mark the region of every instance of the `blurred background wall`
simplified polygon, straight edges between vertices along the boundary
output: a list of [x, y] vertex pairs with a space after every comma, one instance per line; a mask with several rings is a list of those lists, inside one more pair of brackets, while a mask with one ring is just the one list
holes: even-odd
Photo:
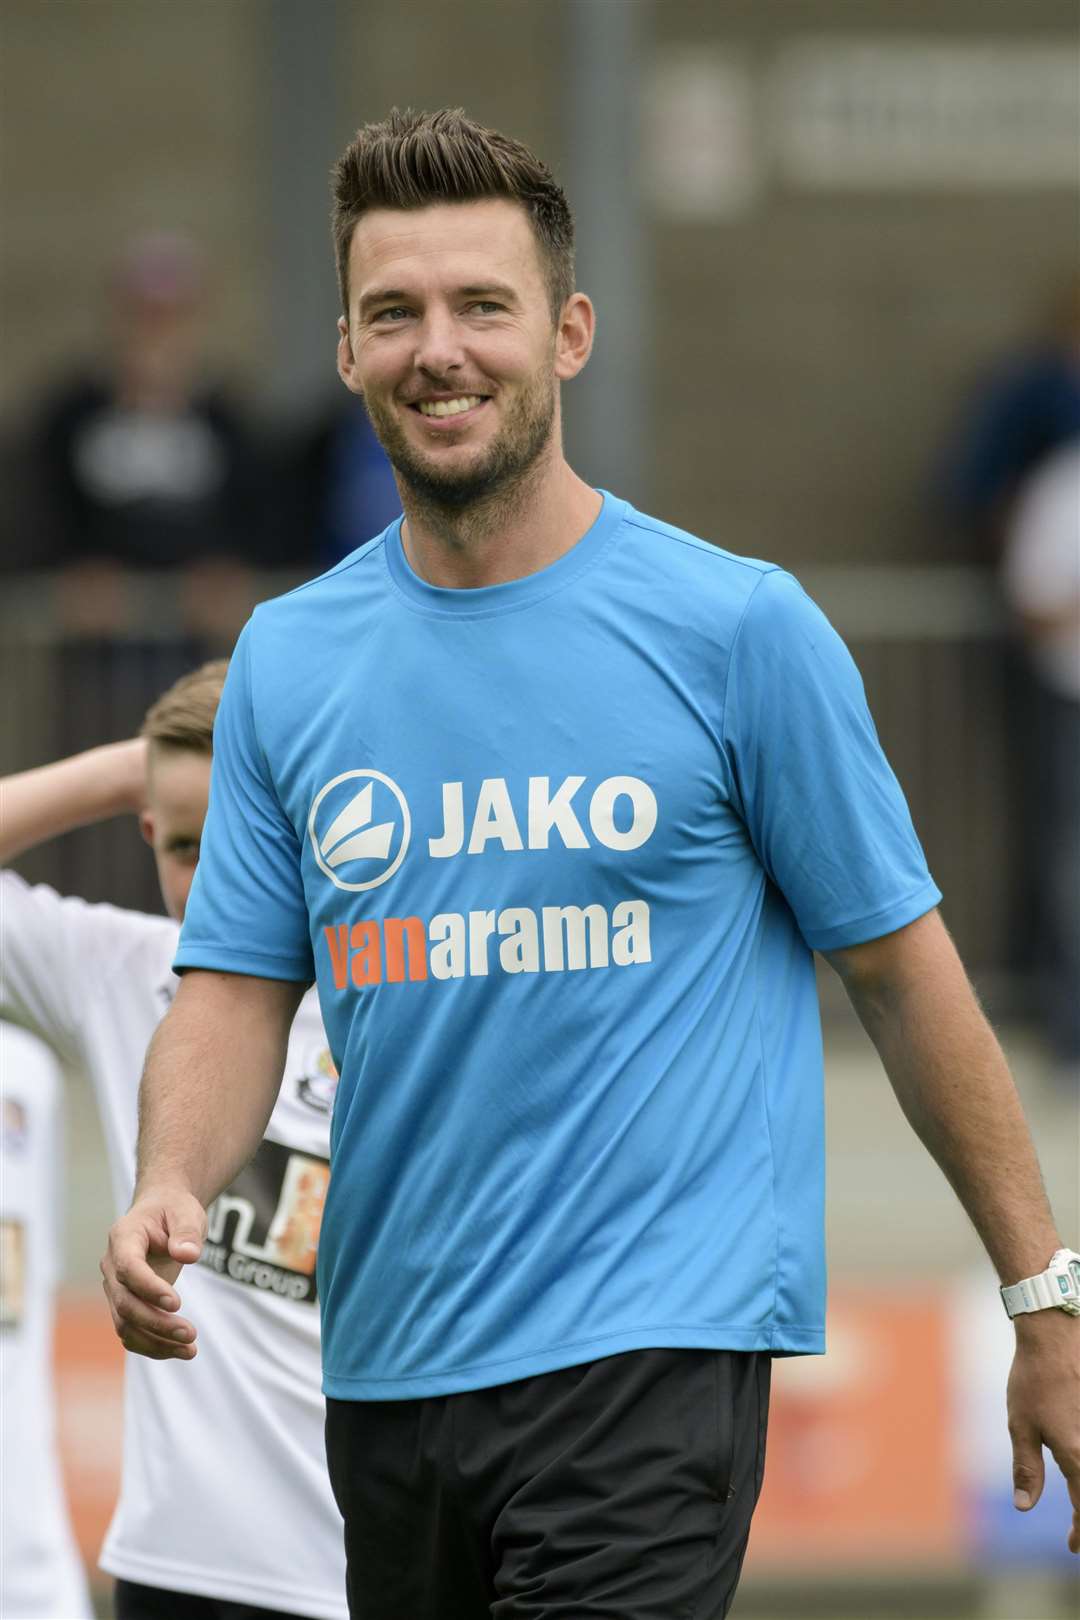
[[[900, 22], [889, 0], [541, 0], [416, 0], [409, 6], [345, 0], [196, 0], [178, 9], [129, 0], [10, 0], [4, 10], [0, 131], [5, 359], [0, 388], [7, 494], [0, 532], [9, 570], [54, 562], [26, 444], [43, 405], [74, 371], [98, 363], [114, 340], [108, 293], [123, 246], [147, 231], [184, 232], [205, 258], [201, 352], [263, 439], [263, 487], [312, 462], [309, 442], [345, 403], [332, 369], [336, 300], [326, 224], [328, 167], [357, 124], [399, 104], [457, 103], [546, 153], [579, 209], [579, 281], [599, 302], [597, 354], [566, 402], [571, 455], [583, 473], [721, 544], [793, 567], [833, 614], [861, 660], [882, 731], [911, 796], [960, 941], [995, 992], [1013, 993], [1030, 964], [1015, 897], [1026, 883], [1001, 640], [993, 542], [977, 498], [952, 489], [967, 414], [1001, 364], [1049, 339], [1076, 281], [1076, 12], [1071, 0], [911, 0]], [[326, 559], [314, 540], [313, 493], [297, 475], [287, 496], [249, 522], [247, 559], [313, 573]], [[46, 726], [25, 714], [4, 763], [23, 764], [53, 748]], [[79, 723], [100, 729], [134, 720], [135, 697]], [[162, 617], [133, 605], [144, 639]]]
[[[579, 215], [579, 281], [599, 305], [597, 353], [567, 399], [569, 456], [583, 475], [720, 544], [792, 567], [831, 614], [860, 661], [882, 738], [907, 791], [959, 943], [1007, 1031], [1065, 1220], [1076, 1217], [1076, 1086], [1044, 1040], [1039, 793], [1030, 662], [998, 580], [1017, 494], [1042, 460], [1078, 434], [1077, 10], [1068, 0], [540, 0], [185, 0], [6, 0], [0, 20], [0, 285], [5, 363], [0, 373], [3, 509], [0, 513], [0, 767], [15, 770], [130, 731], [156, 690], [199, 656], [226, 649], [252, 601], [314, 572], [380, 527], [394, 496], [333, 375], [336, 298], [327, 222], [329, 166], [358, 124], [399, 105], [455, 104], [533, 145], [557, 170]], [[221, 528], [163, 552], [121, 546], [60, 509], [59, 427], [84, 381], [119, 374], [125, 320], [190, 251], [197, 267], [179, 295], [190, 400], [214, 383], [213, 431], [227, 420], [239, 494]], [[940, 1399], [953, 1417], [951, 1278], [983, 1263], [933, 1169], [906, 1140], [859, 1035], [829, 985], [834, 1263], [859, 1295], [840, 1342], [858, 1346], [882, 1316], [868, 1279], [944, 1279], [935, 1324], [894, 1329], [935, 1336]], [[95, 829], [28, 857], [21, 869], [85, 896], [158, 909], [152, 874], [130, 827]], [[973, 1551], [975, 1509], [958, 1484], [911, 1558], [951, 1580]], [[799, 1545], [827, 1547], [836, 1575], [897, 1564], [873, 1526], [844, 1554], [823, 1529], [843, 1518], [836, 1498], [825, 1498]], [[827, 1405], [869, 1362], [853, 1350], [847, 1381], [795, 1408], [782, 1441], [811, 1456]], [[95, 1255], [102, 1208], [89, 1138], [71, 1173]], [[765, 1574], [782, 1569], [799, 1509], [788, 1502]], [[93, 1257], [76, 1235], [74, 1276], [86, 1280]], [[78, 471], [88, 457], [73, 439], [63, 452]]]
[[[637, 292], [648, 435], [647, 466], [618, 468], [656, 508], [719, 540], [795, 563], [828, 559], [943, 560], [941, 537], [925, 519], [925, 479], [965, 390], [1005, 346], [1027, 339], [1072, 271], [1075, 252], [1072, 71], [1076, 16], [1072, 0], [908, 0], [900, 19], [889, 0], [565, 0], [416, 0], [409, 6], [342, 0], [195, 0], [179, 9], [126, 0], [8, 0], [3, 17], [3, 166], [5, 354], [0, 407], [16, 419], [43, 383], [100, 342], [100, 292], [120, 244], [137, 230], [173, 225], [204, 243], [214, 279], [208, 336], [216, 360], [250, 385], [263, 405], [297, 406], [299, 393], [331, 388], [335, 306], [322, 176], [357, 124], [394, 104], [460, 103], [481, 120], [509, 129], [550, 157], [574, 199], [591, 156], [574, 143], [590, 97], [593, 141], [607, 139], [605, 184], [616, 206], [640, 208], [641, 285]], [[600, 361], [606, 326], [621, 319], [592, 273], [611, 219], [581, 213], [580, 281], [600, 298]], [[625, 59], [603, 107], [585, 67], [614, 53]]]

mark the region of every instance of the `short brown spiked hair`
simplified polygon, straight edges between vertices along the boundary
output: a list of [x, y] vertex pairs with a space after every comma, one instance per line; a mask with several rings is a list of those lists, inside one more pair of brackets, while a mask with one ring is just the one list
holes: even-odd
[[348, 260], [354, 228], [365, 212], [376, 208], [417, 209], [440, 203], [464, 203], [501, 197], [521, 205], [528, 216], [540, 248], [554, 320], [574, 288], [574, 223], [566, 197], [549, 169], [520, 142], [473, 122], [460, 108], [445, 108], [432, 113], [393, 108], [385, 120], [362, 126], [334, 167], [332, 224], [339, 288], [346, 319], [349, 299]]

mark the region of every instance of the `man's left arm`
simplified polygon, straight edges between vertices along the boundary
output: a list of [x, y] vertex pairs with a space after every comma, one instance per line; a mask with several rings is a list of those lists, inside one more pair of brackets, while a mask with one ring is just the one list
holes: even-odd
[[[875, 940], [826, 953], [878, 1051], [906, 1117], [946, 1175], [977, 1231], [1004, 1285], [1043, 1272], [1053, 1252], [1062, 1246], [1042, 1181], [1035, 1149], [1005, 1057], [986, 1019], [940, 916], [934, 910], [904, 928]], [[1080, 1319], [1053, 1307], [1015, 1318], [1016, 1350], [1007, 1392], [1017, 1507], [1033, 1507], [1044, 1486], [1043, 1444], [1050, 1450], [1066, 1478], [1074, 1511], [1069, 1550], [1080, 1553]]]

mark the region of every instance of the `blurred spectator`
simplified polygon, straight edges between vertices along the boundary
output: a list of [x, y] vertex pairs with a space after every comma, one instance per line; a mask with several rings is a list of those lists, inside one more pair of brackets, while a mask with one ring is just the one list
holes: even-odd
[[1008, 529], [1002, 567], [1002, 584], [1028, 654], [1032, 676], [1034, 735], [1032, 757], [1037, 815], [1033, 841], [1037, 855], [1038, 938], [1046, 988], [1048, 1027], [1056, 1058], [1073, 1079], [1080, 1079], [1080, 428], [1074, 441], [1042, 464], [1020, 491]]
[[[228, 650], [252, 602], [250, 564], [265, 560], [266, 475], [252, 430], [218, 381], [205, 377], [201, 348], [206, 299], [206, 269], [196, 244], [179, 233], [158, 232], [133, 239], [120, 258], [111, 283], [107, 351], [60, 382], [30, 431], [26, 457], [33, 486], [30, 519], [34, 550], [28, 554], [24, 537], [20, 561], [31, 566], [61, 565], [57, 606], [65, 631], [83, 641], [128, 631], [140, 614], [132, 576], [143, 569], [185, 569], [180, 614], [202, 650]], [[145, 706], [140, 692], [135, 712]]]
[[1080, 278], [1074, 275], [1053, 301], [1044, 334], [994, 369], [975, 393], [942, 468], [940, 492], [946, 515], [957, 524], [986, 560], [997, 560], [1004, 540], [1011, 504], [1022, 482], [1048, 454], [1080, 434]]
[[289, 519], [294, 536], [288, 559], [300, 565], [309, 564], [319, 571], [329, 568], [384, 529], [402, 510], [389, 461], [377, 440], [361, 400], [343, 391], [341, 400], [335, 399], [300, 442], [295, 469], [296, 511]]
[[257, 557], [259, 477], [251, 435], [220, 386], [201, 377], [200, 334], [205, 302], [205, 269], [195, 244], [181, 235], [159, 233], [134, 240], [116, 270], [112, 291], [111, 348], [101, 362], [68, 378], [46, 408], [31, 448], [38, 465], [52, 561], [108, 560], [134, 567], [169, 567], [208, 557]]
[[[251, 425], [206, 364], [204, 333], [208, 288], [205, 262], [195, 243], [179, 233], [159, 232], [135, 238], [122, 253], [111, 279], [102, 354], [77, 365], [58, 384], [31, 427], [22, 452], [32, 492], [16, 538], [17, 563], [55, 569], [55, 607], [60, 643], [52, 673], [51, 733], [37, 739], [42, 755], [78, 752], [106, 730], [133, 732], [153, 695], [192, 665], [229, 651], [258, 594], [255, 565], [277, 563], [269, 537], [270, 464]], [[112, 897], [134, 909], [157, 906], [144, 876], [134, 869]], [[84, 862], [96, 830], [80, 835], [62, 855], [60, 882], [72, 877], [66, 864]], [[164, 592], [151, 576], [170, 582]]]
[[[937, 505], [971, 560], [995, 567], [1000, 564], [1019, 490], [1048, 456], [1080, 435], [1080, 277], [1074, 272], [1054, 293], [1040, 331], [1029, 342], [992, 366], [970, 399], [937, 473]], [[1045, 805], [1038, 784], [1047, 762], [1038, 735], [1047, 713], [1022, 639], [1004, 648], [1005, 720], [1020, 766], [1010, 777], [1007, 822], [1017, 830], [1009, 873], [1009, 967], [1020, 982], [1045, 976], [1044, 862], [1036, 834], [1042, 828]]]

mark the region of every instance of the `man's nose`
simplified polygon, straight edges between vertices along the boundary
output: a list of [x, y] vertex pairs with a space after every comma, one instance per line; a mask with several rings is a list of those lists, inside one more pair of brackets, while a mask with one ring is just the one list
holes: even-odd
[[448, 311], [428, 311], [418, 327], [415, 363], [418, 369], [433, 377], [443, 377], [463, 366], [465, 358], [457, 323]]

